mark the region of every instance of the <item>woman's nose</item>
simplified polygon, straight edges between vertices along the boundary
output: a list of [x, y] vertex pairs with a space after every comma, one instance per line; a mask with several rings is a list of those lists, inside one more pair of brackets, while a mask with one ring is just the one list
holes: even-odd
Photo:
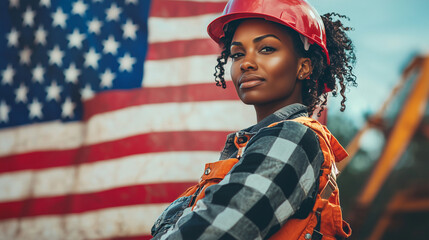
[[250, 56], [246, 55], [241, 64], [240, 63], [240, 68], [242, 71], [255, 70], [257, 69], [257, 64], [255, 62]]

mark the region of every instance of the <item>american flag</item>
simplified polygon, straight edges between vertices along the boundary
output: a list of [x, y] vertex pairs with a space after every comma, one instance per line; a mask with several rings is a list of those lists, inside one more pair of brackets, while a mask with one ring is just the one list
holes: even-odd
[[205, 30], [208, 23], [220, 14], [225, 4], [224, 0], [46, 0], [1, 0], [0, 5], [0, 239], [149, 239], [151, 225], [163, 209], [189, 186], [195, 183], [201, 174], [205, 163], [217, 160], [228, 133], [255, 123], [253, 110], [238, 101], [232, 85], [225, 90], [214, 86], [213, 74], [219, 49], [209, 38]]

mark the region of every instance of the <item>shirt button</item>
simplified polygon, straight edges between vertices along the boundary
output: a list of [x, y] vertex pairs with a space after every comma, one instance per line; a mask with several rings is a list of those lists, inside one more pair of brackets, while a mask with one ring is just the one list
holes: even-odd
[[238, 143], [241, 144], [247, 142], [248, 138], [245, 136], [241, 137], [238, 138]]
[[305, 235], [305, 239], [309, 240], [310, 238], [311, 240], [312, 235], [310, 233], [306, 233]]
[[209, 175], [211, 171], [211, 169], [209, 168], [207, 168], [204, 173], [205, 175]]

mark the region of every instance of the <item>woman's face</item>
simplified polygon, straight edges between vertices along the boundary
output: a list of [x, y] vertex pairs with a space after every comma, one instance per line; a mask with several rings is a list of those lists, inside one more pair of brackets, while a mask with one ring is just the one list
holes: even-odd
[[261, 19], [251, 19], [243, 21], [237, 28], [231, 43], [231, 52], [230, 56], [232, 60], [231, 73], [232, 80], [240, 98], [244, 103], [259, 106], [263, 106], [279, 108], [293, 103], [302, 102], [300, 76], [300, 59], [295, 52], [292, 38], [285, 29], [274, 23]]

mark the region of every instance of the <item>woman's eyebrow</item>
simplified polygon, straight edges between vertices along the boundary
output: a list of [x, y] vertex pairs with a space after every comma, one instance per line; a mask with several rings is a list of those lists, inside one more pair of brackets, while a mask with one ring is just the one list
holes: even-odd
[[[264, 35], [257, 37], [252, 41], [255, 43], [261, 41], [266, 38], [269, 37], [273, 37], [279, 40], [280, 41], [281, 41], [276, 35], [272, 34], [268, 34]], [[231, 46], [242, 46], [242, 43], [241, 42], [237, 42], [235, 41], [231, 43]]]
[[232, 41], [231, 46], [242, 46], [242, 43], [240, 42], [235, 42], [237, 41], [233, 42]]
[[[266, 38], [269, 37], [273, 37], [279, 40], [280, 41], [281, 41], [276, 35], [272, 34], [268, 34], [264, 35], [257, 37], [252, 41], [255, 43], [261, 41]], [[242, 43], [240, 42], [233, 42], [232, 41], [231, 46], [242, 46]]]
[[253, 40], [254, 43], [258, 42], [268, 37], [273, 37], [279, 40], [280, 42], [280, 40], [276, 35], [272, 34], [267, 34], [265, 35], [264, 35], [257, 37]]

